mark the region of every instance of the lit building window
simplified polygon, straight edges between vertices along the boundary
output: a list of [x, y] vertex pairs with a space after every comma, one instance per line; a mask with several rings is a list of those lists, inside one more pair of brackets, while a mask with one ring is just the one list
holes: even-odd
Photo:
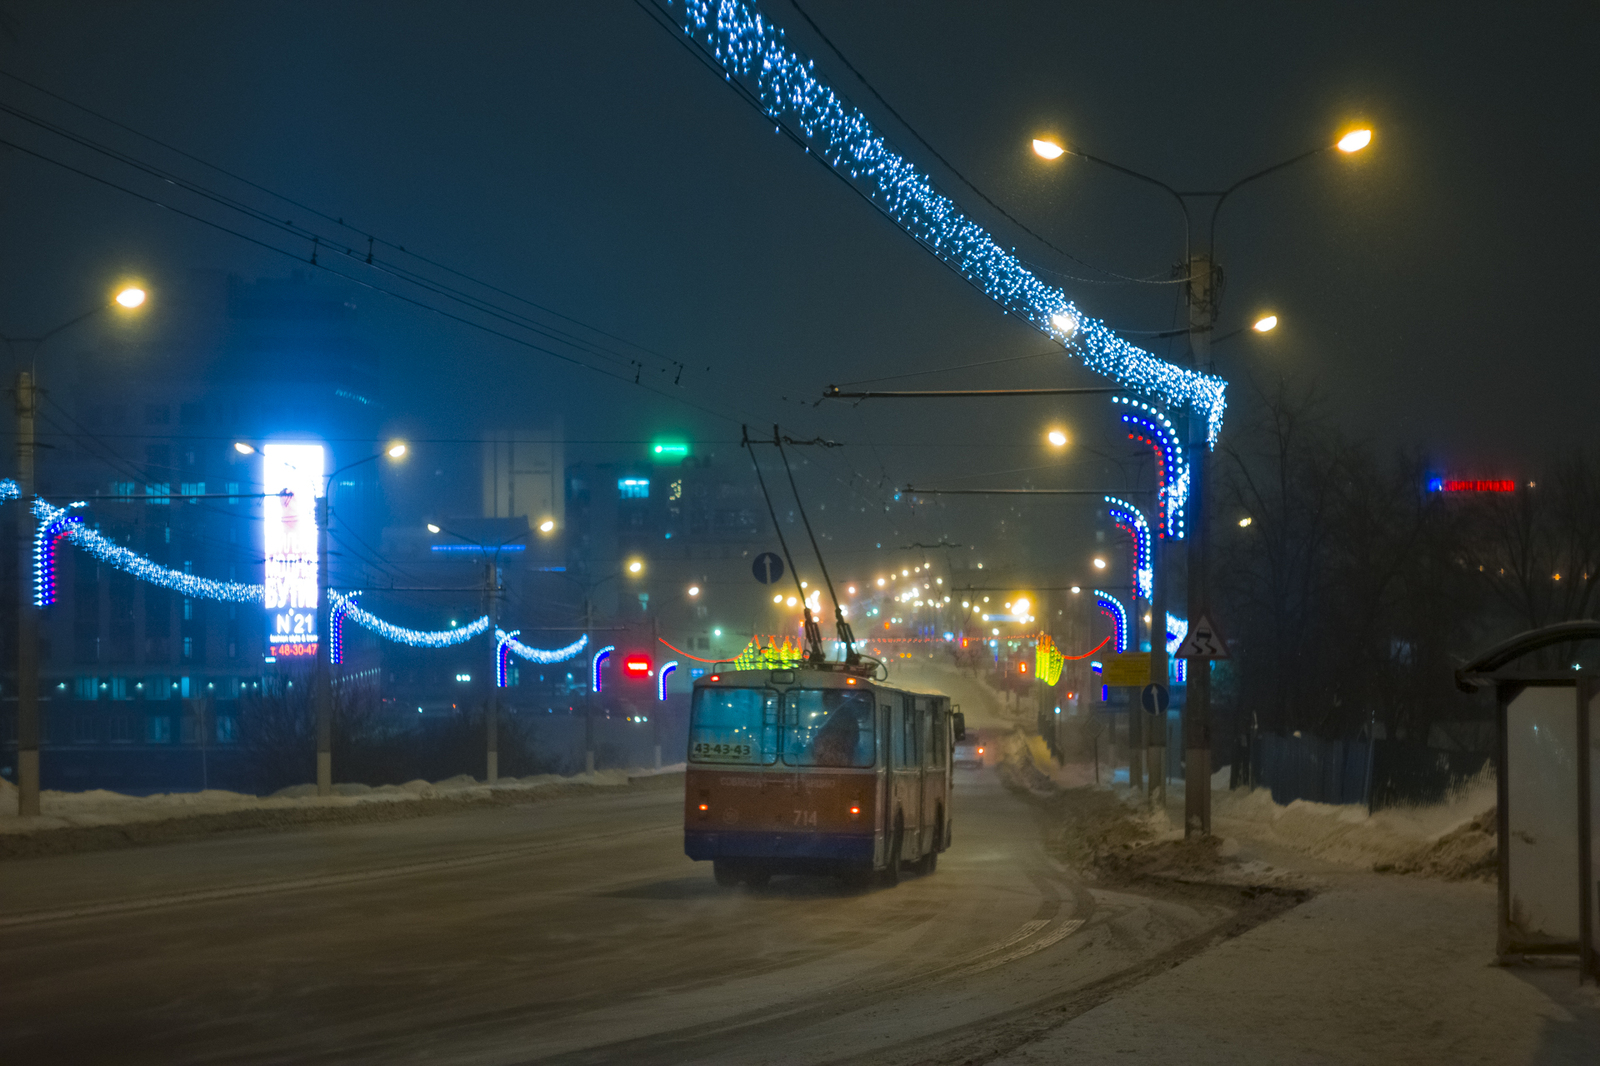
[[618, 480], [618, 489], [619, 497], [623, 499], [645, 499], [649, 498], [650, 482], [648, 478], [623, 478]]

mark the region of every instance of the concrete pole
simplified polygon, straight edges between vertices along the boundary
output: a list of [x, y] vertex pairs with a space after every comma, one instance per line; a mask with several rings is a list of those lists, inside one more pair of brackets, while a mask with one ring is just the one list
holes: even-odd
[[[1191, 660], [1184, 717], [1184, 734], [1186, 753], [1185, 794], [1185, 837], [1211, 834], [1211, 802], [1210, 791], [1211, 761], [1210, 664], [1208, 660]], [[1188, 513], [1188, 619], [1191, 626], [1207, 613], [1207, 498], [1209, 491], [1209, 448], [1204, 417], [1192, 413], [1188, 421], [1188, 456], [1191, 480]], [[1211, 331], [1215, 317], [1214, 266], [1209, 255], [1193, 255], [1189, 261], [1188, 299], [1190, 322], [1190, 344], [1196, 369], [1204, 371], [1209, 368]]]
[[318, 543], [317, 619], [318, 651], [314, 658], [314, 693], [316, 724], [317, 764], [317, 795], [331, 796], [331, 735], [332, 703], [328, 590], [329, 586], [328, 521], [330, 512], [328, 498], [333, 486], [327, 483], [319, 500]]
[[36, 386], [31, 372], [23, 371], [18, 374], [15, 396], [19, 494], [16, 524], [18, 543], [17, 564], [17, 715], [19, 816], [31, 817], [40, 815], [39, 715], [38, 694], [38, 611], [33, 602], [33, 524], [32, 507], [35, 490], [35, 425], [37, 405]]
[[486, 711], [487, 751], [487, 783], [492, 786], [498, 782], [498, 759], [497, 724], [499, 697], [499, 651], [496, 633], [498, 626], [498, 567], [496, 562], [491, 560], [486, 566], [486, 578], [487, 612], [490, 618], [489, 633], [490, 645], [494, 652], [495, 660], [489, 679], [489, 694]]

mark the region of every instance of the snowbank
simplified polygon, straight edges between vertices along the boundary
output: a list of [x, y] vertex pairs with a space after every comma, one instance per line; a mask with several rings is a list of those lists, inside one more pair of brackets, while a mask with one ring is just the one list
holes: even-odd
[[27, 819], [17, 817], [17, 788], [0, 778], [0, 837], [65, 829], [114, 826], [248, 812], [339, 811], [374, 805], [417, 804], [421, 801], [512, 802], [540, 793], [576, 786], [594, 788], [621, 787], [638, 778], [683, 771], [682, 764], [658, 770], [607, 770], [567, 777], [546, 774], [519, 778], [501, 778], [493, 787], [463, 774], [434, 784], [417, 779], [400, 785], [335, 784], [332, 796], [318, 797], [314, 783], [293, 786], [264, 797], [221, 790], [159, 794], [139, 797], [99, 789], [82, 792], [41, 791], [41, 816]]
[[1298, 800], [1284, 806], [1274, 803], [1268, 789], [1228, 791], [1226, 767], [1213, 778], [1213, 828], [1217, 835], [1284, 846], [1340, 864], [1386, 872], [1414, 873], [1454, 880], [1494, 878], [1496, 785], [1491, 771], [1485, 771], [1442, 804], [1388, 808], [1369, 814], [1364, 806], [1324, 804]]

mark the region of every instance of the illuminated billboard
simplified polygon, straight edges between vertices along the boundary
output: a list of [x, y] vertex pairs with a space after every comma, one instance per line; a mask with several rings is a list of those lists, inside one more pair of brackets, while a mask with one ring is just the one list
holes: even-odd
[[324, 450], [320, 444], [268, 444], [262, 449], [264, 498], [263, 516], [265, 568], [264, 595], [270, 656], [309, 659], [318, 653], [318, 547], [317, 498], [323, 490]]

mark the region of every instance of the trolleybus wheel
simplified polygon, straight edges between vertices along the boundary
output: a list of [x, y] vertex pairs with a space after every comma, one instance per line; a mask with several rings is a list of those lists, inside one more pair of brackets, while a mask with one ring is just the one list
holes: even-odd
[[902, 815], [897, 814], [888, 857], [883, 875], [883, 883], [888, 886], [894, 886], [898, 884], [900, 879], [903, 849], [904, 828]]
[[758, 865], [747, 869], [744, 874], [744, 880], [751, 888], [764, 888], [771, 880], [771, 870], [767, 867]]
[[718, 885], [724, 887], [732, 887], [738, 885], [740, 872], [730, 861], [718, 859], [713, 861], [713, 871], [715, 880]]

